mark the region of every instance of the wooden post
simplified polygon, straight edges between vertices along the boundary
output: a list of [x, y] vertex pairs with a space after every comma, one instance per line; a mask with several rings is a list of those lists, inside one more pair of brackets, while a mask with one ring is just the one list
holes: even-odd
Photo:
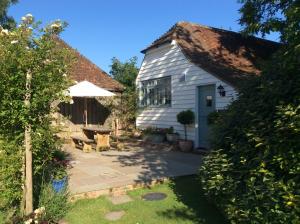
[[[25, 214], [28, 215], [32, 213], [33, 211], [33, 196], [32, 165], [32, 154], [31, 133], [31, 125], [27, 124], [25, 128]], [[26, 77], [26, 90], [25, 99], [24, 103], [28, 110], [29, 110], [30, 106], [31, 92], [31, 82], [32, 76], [30, 72], [27, 72]]]
[[84, 110], [85, 122], [85, 126], [87, 126], [88, 122], [88, 120], [87, 115], [88, 117], [87, 112], [87, 99], [85, 96], [84, 101]]
[[115, 135], [116, 137], [119, 136], [119, 122], [118, 118], [116, 118], [114, 123], [115, 123], [114, 127], [115, 125], [114, 129], [115, 127]]

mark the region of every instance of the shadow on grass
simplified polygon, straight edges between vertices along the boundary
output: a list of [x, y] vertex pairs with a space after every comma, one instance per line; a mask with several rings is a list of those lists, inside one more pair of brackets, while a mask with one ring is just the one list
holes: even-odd
[[228, 223], [216, 207], [207, 200], [202, 191], [201, 187], [200, 182], [197, 178], [198, 177], [194, 175], [190, 176], [175, 178], [169, 183], [170, 188], [171, 188], [176, 196], [177, 201], [183, 203], [186, 207], [170, 209], [160, 212], [159, 215], [172, 219], [191, 220], [196, 224], [223, 224]]

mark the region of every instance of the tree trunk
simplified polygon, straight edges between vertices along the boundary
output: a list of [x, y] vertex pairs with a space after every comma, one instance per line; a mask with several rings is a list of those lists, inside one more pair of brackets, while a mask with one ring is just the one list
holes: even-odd
[[25, 156], [26, 158], [25, 152], [22, 152], [22, 170], [21, 168], [22, 176], [22, 182], [23, 192], [21, 204], [20, 209], [21, 207], [21, 214], [24, 215], [25, 215], [25, 197], [26, 193], [25, 180], [26, 164]]
[[185, 137], [185, 141], [187, 141], [187, 129], [186, 125], [184, 125], [184, 129]]
[[[32, 213], [33, 211], [33, 191], [32, 170], [32, 153], [31, 132], [31, 125], [27, 124], [25, 128], [25, 161], [26, 165], [25, 166], [25, 214], [28, 215]], [[25, 105], [29, 111], [30, 106], [31, 92], [31, 82], [32, 76], [30, 72], [28, 72], [26, 76], [26, 88], [25, 101]]]

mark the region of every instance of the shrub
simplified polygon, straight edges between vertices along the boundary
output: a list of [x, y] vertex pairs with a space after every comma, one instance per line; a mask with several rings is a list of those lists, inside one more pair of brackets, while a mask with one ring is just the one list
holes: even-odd
[[41, 194], [39, 200], [39, 207], [44, 207], [46, 212], [45, 213], [43, 217], [43, 221], [47, 221], [50, 223], [56, 223], [65, 216], [70, 206], [68, 199], [69, 195], [66, 189], [58, 193], [55, 192], [51, 184], [46, 184], [42, 186]]
[[143, 130], [142, 129], [142, 134], [145, 135], [157, 134], [164, 135], [167, 133], [168, 133], [169, 129], [165, 128], [161, 128], [153, 127], [150, 126], [148, 127]]
[[195, 116], [193, 111], [189, 110], [184, 110], [186, 111], [181, 111], [181, 112], [177, 114], [177, 121], [183, 125], [184, 125], [185, 139], [186, 141], [187, 139], [187, 135], [186, 126], [194, 123], [195, 119]]
[[[71, 64], [72, 58], [70, 51], [58, 45], [55, 37], [66, 25], [58, 21], [43, 28], [38, 25], [41, 23], [34, 23], [34, 18], [29, 14], [24, 17], [19, 27], [9, 31], [4, 30], [0, 26], [0, 54], [1, 58], [0, 69], [0, 179], [0, 209], [8, 211], [14, 211], [16, 216], [24, 207], [23, 188], [25, 176], [24, 168], [25, 158], [24, 135], [25, 127], [31, 127], [31, 135], [33, 175], [33, 197], [34, 207], [36, 207], [40, 193], [42, 180], [49, 177], [49, 168], [52, 162], [53, 151], [60, 148], [60, 144], [56, 140], [54, 135], [57, 131], [52, 126], [53, 116], [50, 115], [55, 111], [54, 102], [67, 100], [64, 90], [69, 86], [70, 81], [66, 75], [68, 72]], [[28, 75], [31, 75], [30, 96], [30, 107], [24, 105], [24, 97], [30, 92], [25, 88]]]
[[261, 77], [251, 81], [240, 90], [239, 99], [231, 104], [227, 111], [222, 112], [214, 124], [213, 139], [212, 143], [214, 150], [210, 155], [206, 157], [200, 170], [200, 179], [208, 197], [212, 199], [224, 212], [232, 223], [300, 223], [300, 119], [300, 68], [299, 61], [290, 59], [289, 64], [275, 58], [268, 68]]

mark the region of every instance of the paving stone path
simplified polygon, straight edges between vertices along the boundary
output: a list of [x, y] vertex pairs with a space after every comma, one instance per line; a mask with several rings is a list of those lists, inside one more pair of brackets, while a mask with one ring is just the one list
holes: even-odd
[[124, 216], [125, 212], [126, 211], [121, 210], [120, 211], [116, 211], [110, 212], [105, 215], [105, 219], [109, 220], [110, 221], [116, 221], [120, 219]]
[[117, 205], [126, 203], [132, 201], [132, 198], [127, 195], [120, 195], [116, 196], [111, 196], [107, 197], [109, 201], [113, 202], [112, 203], [112, 204]]
[[185, 153], [174, 151], [154, 150], [150, 150], [139, 147], [135, 147], [128, 151], [114, 151], [85, 153], [66, 144], [65, 150], [70, 153], [70, 156], [72, 167], [69, 171], [70, 178], [69, 183], [71, 194], [78, 194], [120, 187], [126, 186], [142, 182], [146, 182], [150, 180], [155, 180], [170, 177], [189, 175], [197, 173], [202, 159], [200, 155]]

